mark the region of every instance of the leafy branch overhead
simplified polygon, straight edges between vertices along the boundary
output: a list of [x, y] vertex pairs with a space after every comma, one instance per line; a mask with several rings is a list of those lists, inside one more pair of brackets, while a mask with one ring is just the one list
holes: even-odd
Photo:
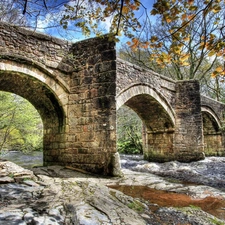
[[111, 34], [118, 35], [124, 34], [129, 37], [133, 37], [133, 31], [136, 31], [141, 28], [139, 20], [135, 17], [135, 11], [138, 11], [141, 4], [138, 0], [118, 0], [114, 1], [98, 0], [86, 0], [84, 1], [70, 1], [69, 4], [65, 4], [66, 9], [63, 17], [60, 22], [66, 30], [72, 21], [75, 26], [81, 28], [84, 35], [90, 35], [92, 31], [98, 35], [102, 35], [101, 27], [107, 24], [110, 26], [109, 31]]
[[168, 32], [164, 32], [161, 36], [157, 35], [151, 35], [148, 40], [142, 40], [139, 38], [133, 38], [131, 42], [126, 42], [134, 52], [138, 49], [149, 49], [150, 55], [149, 59], [156, 62], [162, 68], [174, 64], [180, 69], [188, 67], [190, 72], [190, 79], [194, 78], [203, 60], [207, 58], [212, 61], [216, 58], [221, 62], [212, 73], [213, 78], [218, 75], [225, 76], [225, 1], [217, 0], [196, 1], [192, 0], [187, 1], [177, 0], [159, 0], [152, 6], [151, 15], [156, 16], [160, 22], [159, 26], [163, 27]]

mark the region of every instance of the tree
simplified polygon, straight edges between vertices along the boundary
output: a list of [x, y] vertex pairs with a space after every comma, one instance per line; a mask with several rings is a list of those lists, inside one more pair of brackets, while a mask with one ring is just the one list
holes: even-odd
[[139, 65], [165, 75], [175, 80], [196, 79], [200, 81], [202, 92], [219, 100], [224, 100], [223, 94], [224, 86], [223, 81], [225, 62], [225, 41], [224, 37], [225, 27], [225, 2], [217, 1], [201, 1], [157, 1], [151, 13], [158, 16], [156, 22], [148, 21], [148, 24], [144, 23], [145, 30], [142, 34], [138, 33], [136, 38], [128, 42], [130, 47], [125, 46], [119, 51], [119, 56]]
[[9, 100], [11, 100], [10, 96], [3, 93], [1, 93], [0, 96], [1, 107], [0, 110], [0, 130], [1, 134], [0, 151], [1, 151], [6, 143], [12, 130], [10, 124], [12, 124], [12, 120], [14, 119], [15, 113], [15, 109], [11, 101]]
[[[95, 34], [100, 35], [105, 32], [109, 32], [111, 37], [118, 41], [117, 35], [124, 35], [131, 39], [127, 42], [133, 51], [139, 49], [143, 50], [147, 49], [152, 65], [162, 70], [167, 67], [167, 73], [177, 79], [202, 79], [209, 71], [214, 78], [219, 75], [224, 76], [225, 72], [224, 57], [225, 59], [225, 24], [224, 20], [225, 4], [224, 0], [167, 0], [156, 0], [151, 11], [151, 15], [155, 17], [159, 24], [157, 24], [157, 31], [149, 25], [148, 33], [144, 32], [153, 19], [149, 17], [148, 9], [139, 0], [73, 0], [67, 1], [57, 0], [53, 1], [41, 0], [11, 0], [13, 4], [11, 8], [17, 8], [20, 12], [29, 22], [27, 26], [40, 29], [61, 27], [65, 30], [81, 31], [85, 35]], [[103, 24], [109, 24], [109, 30], [103, 29]], [[215, 59], [220, 62], [217, 67], [213, 67]], [[209, 65], [206, 69], [205, 65]]]
[[11, 24], [24, 25], [26, 24], [26, 21], [24, 17], [17, 6], [17, 4], [12, 0], [1, 0], [0, 5], [0, 21], [11, 23]]
[[[140, 1], [136, 0], [73, 0], [67, 1], [57, 0], [53, 1], [41, 0], [11, 0], [15, 7], [19, 8], [24, 17], [29, 18], [29, 25], [38, 28], [38, 24], [42, 27], [54, 27], [60, 25], [65, 29], [74, 29], [81, 30], [86, 36], [92, 33], [100, 35], [102, 30], [103, 23], [109, 24], [109, 31], [112, 36], [123, 34], [132, 39], [129, 44], [134, 50], [138, 47], [144, 48], [151, 47], [149, 48], [161, 47], [168, 36], [172, 37], [174, 44], [168, 46], [172, 54], [162, 54], [159, 58], [158, 62], [162, 61], [162, 64], [174, 57], [172, 53], [181, 54], [182, 47], [187, 47], [187, 43], [189, 36], [188, 30], [195, 20], [204, 26], [205, 20], [212, 16], [212, 14], [217, 15], [224, 11], [224, 1], [220, 0], [168, 0], [156, 0], [151, 11], [151, 15], [158, 16], [157, 20], [161, 20], [161, 24], [171, 26], [170, 33], [158, 38], [153, 35], [146, 41], [141, 41], [141, 36], [147, 25], [150, 20], [148, 10]], [[211, 55], [223, 56], [224, 52], [224, 24], [219, 16], [215, 16], [214, 22], [218, 25], [211, 35], [205, 35], [204, 39], [200, 42], [200, 47], [206, 47]], [[181, 55], [183, 59], [182, 65], [188, 64], [187, 55]], [[217, 69], [216, 72], [222, 74], [221, 69]], [[138, 31], [138, 36], [135, 37], [134, 31]], [[145, 22], [140, 23], [141, 19]], [[222, 19], [225, 19], [223, 14]]]
[[[214, 77], [218, 75], [225, 75], [224, 65], [225, 55], [225, 3], [219, 1], [177, 1], [173, 0], [171, 1], [157, 1], [151, 13], [159, 16], [155, 25], [148, 24], [148, 30], [138, 39], [133, 39], [133, 41], [128, 43], [133, 51], [139, 51], [139, 54], [135, 53], [134, 57], [143, 53], [143, 51], [148, 54], [149, 61], [148, 66], [161, 72], [162, 70], [167, 71], [167, 75], [177, 80], [192, 79], [197, 79], [201, 80], [205, 75], [211, 72]], [[216, 61], [218, 65], [219, 60], [221, 64], [214, 68], [213, 67]]]
[[41, 120], [39, 114], [29, 102], [22, 98], [17, 95], [5, 92], [0, 92], [0, 103], [1, 101], [0, 108], [0, 152], [4, 149], [12, 149], [16, 150], [25, 151], [42, 150], [42, 131], [43, 129]]
[[[136, 0], [112, 0], [108, 1], [104, 0], [69, 0], [71, 1], [63, 0], [48, 1], [46, 0], [11, 0], [13, 4], [10, 8], [15, 8], [19, 9], [21, 14], [27, 21], [27, 27], [31, 27], [35, 29], [41, 29], [46, 31], [52, 27], [54, 30], [54, 35], [57, 27], [63, 28], [68, 31], [77, 32], [81, 31], [84, 35], [90, 36], [90, 33], [100, 35], [104, 32], [111, 33], [113, 37], [114, 37], [122, 32], [126, 34], [125, 35], [133, 37], [132, 30], [137, 30], [140, 26], [139, 22], [135, 15], [135, 11], [138, 11], [142, 3]], [[110, 22], [110, 29], [103, 29], [103, 24]]]
[[126, 106], [122, 106], [117, 112], [117, 144], [118, 150], [120, 153], [131, 154], [143, 154], [142, 137], [142, 122], [138, 115], [128, 107]]
[[219, 76], [214, 77], [216, 78], [212, 78], [209, 76], [207, 77], [205, 77], [202, 83], [201, 88], [201, 93], [203, 93], [205, 95], [217, 100], [218, 101], [225, 102], [225, 91], [224, 93], [225, 88], [225, 84], [223, 80], [223, 77]]

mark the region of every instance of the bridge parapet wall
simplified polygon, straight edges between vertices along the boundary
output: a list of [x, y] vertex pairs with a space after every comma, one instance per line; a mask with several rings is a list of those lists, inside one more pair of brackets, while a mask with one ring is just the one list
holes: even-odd
[[41, 69], [45, 69], [49, 71], [52, 76], [57, 77], [61, 77], [61, 82], [68, 85], [70, 80], [68, 74], [73, 70], [73, 66], [68, 63], [67, 54], [72, 44], [72, 43], [46, 35], [26, 29], [0, 22], [0, 37], [1, 35], [0, 44], [1, 59], [5, 58], [23, 63], [29, 64], [29, 63], [33, 66], [35, 65]]
[[219, 125], [222, 125], [225, 121], [225, 104], [208, 97], [207, 96], [201, 95], [201, 104], [202, 108], [207, 110], [208, 109], [212, 111], [219, 121]]
[[175, 105], [175, 82], [150, 70], [147, 70], [118, 58], [117, 59], [117, 71], [116, 90], [117, 96], [124, 92], [125, 90], [134, 86], [140, 85], [148, 85], [160, 95], [165, 99], [167, 100], [167, 102], [173, 106]]

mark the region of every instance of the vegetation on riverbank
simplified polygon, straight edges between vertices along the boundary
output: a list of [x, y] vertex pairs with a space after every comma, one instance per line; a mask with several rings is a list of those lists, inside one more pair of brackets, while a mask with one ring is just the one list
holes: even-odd
[[43, 128], [42, 121], [39, 114], [35, 108], [28, 101], [21, 97], [17, 95], [11, 93], [5, 92], [0, 92], [0, 103], [1, 101], [0, 108], [0, 152], [4, 150], [17, 150], [25, 152], [35, 151], [42, 150], [43, 134]]
[[124, 106], [118, 110], [117, 115], [117, 147], [119, 152], [125, 154], [143, 154], [142, 137], [142, 122], [141, 120], [135, 112], [128, 107]]

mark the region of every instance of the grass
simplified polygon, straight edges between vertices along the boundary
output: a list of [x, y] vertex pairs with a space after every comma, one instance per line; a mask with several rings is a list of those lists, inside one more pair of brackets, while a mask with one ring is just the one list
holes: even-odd
[[129, 208], [134, 210], [138, 212], [143, 212], [145, 207], [144, 206], [141, 202], [137, 201], [134, 201], [128, 204], [128, 206]]

